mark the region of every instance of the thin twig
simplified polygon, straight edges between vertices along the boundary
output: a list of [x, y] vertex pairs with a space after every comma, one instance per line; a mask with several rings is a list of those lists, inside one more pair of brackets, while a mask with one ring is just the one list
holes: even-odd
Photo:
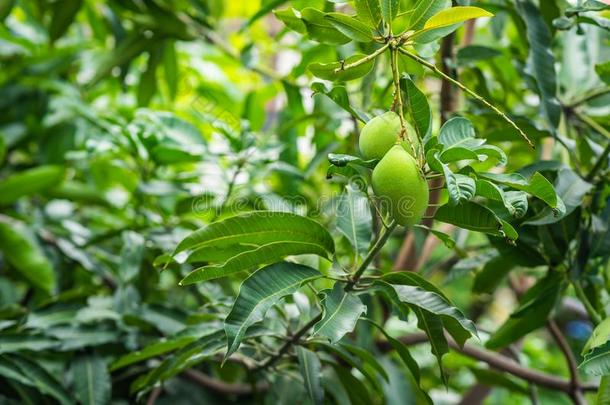
[[335, 74], [341, 73], [339, 72], [344, 71], [354, 68], [370, 61], [374, 59], [382, 53], [389, 47], [389, 43], [386, 43], [376, 51], [352, 63], [348, 64], [343, 64], [338, 69], [337, 67], [334, 71]]
[[570, 374], [571, 390], [570, 394], [575, 404], [581, 405], [586, 402], [582, 402], [582, 394], [578, 375], [577, 364], [570, 347], [556, 322], [552, 319], [547, 322], [547, 328], [562, 352], [566, 360]]
[[592, 322], [596, 325], [600, 324], [602, 322], [602, 318], [597, 311], [593, 306], [586, 295], [579, 281], [577, 280], [573, 280], [572, 284], [574, 288], [576, 295], [583, 304]]
[[263, 363], [252, 371], [256, 372], [261, 371], [266, 369], [273, 365], [283, 357], [283, 355], [287, 353], [289, 349], [301, 339], [301, 337], [319, 321], [322, 319], [322, 311], [317, 316], [313, 318], [306, 324], [302, 327], [283, 344], [280, 348], [276, 354], [270, 357]]
[[535, 145], [533, 143], [521, 128], [510, 118], [503, 112], [477, 93], [465, 86], [463, 84], [447, 75], [439, 69], [433, 64], [428, 62], [422, 58], [400, 47], [399, 51], [432, 71], [444, 79], [450, 82], [482, 103], [492, 110], [517, 130], [520, 135], [526, 140], [531, 147], [535, 149]]

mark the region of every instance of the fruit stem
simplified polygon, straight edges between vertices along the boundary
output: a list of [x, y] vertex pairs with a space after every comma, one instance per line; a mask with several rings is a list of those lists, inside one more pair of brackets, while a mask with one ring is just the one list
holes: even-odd
[[398, 48], [399, 52], [407, 56], [427, 68], [431, 70], [439, 76], [453, 84], [492, 110], [513, 127], [527, 142], [535, 150], [535, 146], [522, 129], [510, 118], [504, 113], [480, 95], [467, 87], [460, 82], [447, 75], [439, 69], [433, 64], [428, 62], [422, 58], [402, 48]]
[[394, 106], [398, 113], [400, 120], [401, 127], [400, 138], [407, 141], [409, 144], [414, 157], [418, 158], [420, 167], [424, 164], [423, 163], [417, 152], [413, 143], [407, 133], [407, 129], [404, 115], [404, 111], [402, 97], [402, 93], [400, 87], [400, 82], [398, 70], [397, 47], [397, 42], [391, 41], [392, 47], [390, 48], [391, 58], [391, 66], [393, 75], [394, 93]]
[[357, 67], [374, 59], [386, 50], [390, 45], [388, 42], [374, 52], [352, 63], [348, 64], [342, 64], [340, 67], [335, 69], [333, 73], [337, 74], [342, 71], [348, 70]]

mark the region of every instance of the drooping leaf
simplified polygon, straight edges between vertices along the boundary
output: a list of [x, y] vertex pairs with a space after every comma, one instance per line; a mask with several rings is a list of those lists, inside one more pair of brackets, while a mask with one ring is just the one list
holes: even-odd
[[[584, 180], [570, 169], [561, 169], [558, 174], [554, 190], [557, 196], [558, 208], [560, 201], [563, 205], [558, 213], [550, 208], [543, 209], [539, 214], [525, 222], [526, 224], [537, 225], [545, 225], [555, 223], [560, 221], [564, 218], [572, 213], [577, 207], [581, 206], [583, 199], [591, 190], [592, 184]], [[534, 177], [532, 177], [531, 187], [534, 187]]]
[[541, 174], [536, 171], [529, 181], [521, 175], [517, 173], [506, 174], [486, 173], [477, 173], [478, 176], [496, 183], [518, 190], [526, 192], [531, 195], [536, 197], [543, 201], [552, 208], [559, 208], [560, 203], [553, 185]]
[[524, 294], [520, 300], [520, 305], [507, 321], [493, 334], [486, 344], [489, 349], [500, 349], [514, 342], [529, 333], [545, 324], [551, 311], [554, 307], [563, 288], [561, 276], [555, 273], [549, 273], [547, 276], [540, 280]]
[[52, 3], [51, 9], [52, 17], [50, 18], [49, 35], [51, 42], [55, 42], [58, 39], [63, 36], [73, 22], [76, 15], [83, 5], [83, 0], [59, 0]]
[[248, 328], [256, 322], [262, 321], [267, 311], [284, 297], [295, 292], [305, 283], [310, 282], [322, 276], [318, 271], [306, 266], [287, 262], [280, 262], [259, 270], [246, 279], [243, 283], [231, 310], [225, 321], [225, 331], [227, 336], [228, 346], [225, 358], [229, 356], [237, 350]]
[[292, 8], [288, 8], [290, 9], [276, 10], [273, 11], [274, 15], [281, 21], [289, 28], [299, 33], [304, 34], [308, 31], [304, 21], [300, 17], [295, 14], [296, 10]]
[[497, 217], [490, 209], [486, 207], [471, 201], [466, 201], [456, 206], [446, 205], [441, 206], [437, 211], [435, 215], [436, 220], [452, 224], [462, 228], [497, 236], [505, 237], [512, 240], [517, 240], [517, 236], [514, 229], [508, 224]]
[[158, 356], [180, 349], [191, 343], [198, 338], [195, 336], [181, 336], [167, 340], [156, 342], [146, 347], [141, 350], [130, 353], [118, 359], [111, 364], [110, 370], [114, 371], [139, 362]]
[[309, 71], [318, 78], [331, 81], [348, 81], [357, 79], [368, 74], [373, 68], [375, 62], [374, 59], [369, 60], [355, 67], [347, 69], [342, 69], [347, 65], [363, 60], [366, 56], [361, 54], [356, 54], [344, 59], [346, 60], [341, 62], [319, 63], [313, 63], [308, 66]]
[[316, 405], [324, 404], [324, 391], [321, 384], [322, 376], [321, 363], [316, 353], [298, 345], [296, 349], [300, 372], [305, 384], [305, 386], [312, 402]]
[[599, 388], [597, 394], [596, 405], [610, 405], [610, 376], [603, 376], [600, 380]]
[[551, 128], [554, 129], [558, 126], [561, 114], [561, 108], [557, 96], [557, 84], [555, 68], [555, 58], [551, 50], [552, 42], [552, 38], [548, 28], [538, 8], [529, 0], [524, 0], [516, 3], [517, 10], [524, 21], [527, 28], [526, 33], [530, 47], [528, 59], [528, 65], [532, 72], [537, 84], [538, 90], [542, 100], [541, 104], [543, 112]]
[[40, 166], [35, 168], [23, 171], [12, 175], [0, 182], [0, 206], [11, 204], [16, 201], [21, 197], [31, 195], [48, 189], [55, 186], [63, 180], [64, 176], [64, 168], [57, 166]]
[[405, 108], [410, 116], [419, 139], [423, 140], [427, 138], [431, 132], [432, 124], [432, 116], [431, 109], [426, 96], [418, 89], [409, 76], [403, 74], [400, 81], [401, 88], [405, 95]]
[[497, 185], [487, 180], [476, 180], [476, 195], [478, 195], [493, 200], [501, 202], [512, 217], [517, 218], [523, 217], [527, 211], [528, 207], [527, 195], [521, 191], [510, 191], [506, 192]]
[[23, 224], [6, 216], [0, 215], [0, 250], [3, 254], [6, 261], [20, 273], [33, 286], [49, 294], [54, 292], [56, 285], [56, 277], [51, 263], [34, 239], [28, 235], [28, 231]]
[[371, 42], [373, 38], [371, 28], [357, 19], [341, 13], [328, 13], [325, 17], [336, 29], [354, 41], [363, 42]]
[[346, 292], [341, 283], [335, 283], [333, 290], [327, 290], [323, 299], [321, 302], [323, 310], [323, 317], [319, 322], [314, 325], [314, 333], [320, 335], [327, 337], [331, 343], [336, 343], [346, 334], [352, 332], [360, 316], [366, 312], [366, 307], [357, 295], [352, 292]]
[[388, 381], [389, 377], [384, 369], [375, 358], [375, 357], [364, 348], [346, 343], [339, 343], [340, 347], [345, 349], [361, 360], [362, 364], [372, 369], [383, 378]]
[[107, 370], [106, 365], [102, 358], [98, 356], [88, 355], [84, 355], [76, 358], [72, 364], [72, 372], [74, 384], [74, 393], [81, 403], [85, 405], [102, 405], [107, 404], [110, 400], [112, 390], [110, 376]]
[[344, 44], [350, 41], [350, 38], [346, 36], [334, 27], [325, 17], [326, 14], [312, 7], [308, 7], [301, 10], [301, 17], [305, 24], [308, 35], [311, 39], [322, 43], [331, 44]]
[[357, 370], [366, 378], [377, 391], [381, 391], [381, 385], [374, 370], [370, 367], [366, 367], [364, 363], [358, 357], [353, 355], [341, 345], [324, 342], [316, 342], [316, 345], [326, 350], [343, 361], [344, 363]]
[[348, 112], [362, 122], [366, 123], [369, 119], [368, 115], [352, 106], [350, 102], [349, 96], [345, 87], [339, 85], [335, 86], [329, 91], [324, 84], [320, 82], [314, 82], [311, 86], [314, 95], [318, 94], [322, 94], [326, 96], [346, 111]]
[[447, 164], [443, 163], [440, 159], [440, 154], [437, 150], [432, 150], [427, 153], [427, 161], [431, 168], [436, 171], [442, 173], [445, 179], [445, 184], [447, 188], [449, 196], [450, 204], [456, 205], [463, 201], [467, 201], [474, 197], [476, 189], [476, 184], [474, 179], [466, 175], [453, 173]]
[[368, 198], [365, 193], [355, 188], [349, 183], [345, 188], [344, 192], [341, 194], [337, 208], [337, 228], [350, 242], [353, 247], [355, 252], [360, 255], [366, 255], [369, 247], [372, 235], [372, 220], [371, 209]]
[[73, 404], [74, 400], [70, 394], [52, 374], [40, 365], [28, 358], [18, 355], [4, 355], [0, 356], [0, 360], [11, 365], [14, 370], [18, 370], [21, 375], [30, 382], [32, 386], [42, 393], [51, 396], [61, 404]]
[[439, 316], [443, 319], [443, 323], [447, 329], [457, 342], [461, 345], [471, 336], [478, 336], [476, 328], [473, 322], [465, 317], [463, 313], [451, 303], [448, 299], [438, 288], [415, 273], [407, 272], [386, 274], [382, 279], [391, 285], [395, 292], [398, 300], [411, 306], [418, 306], [429, 312]]

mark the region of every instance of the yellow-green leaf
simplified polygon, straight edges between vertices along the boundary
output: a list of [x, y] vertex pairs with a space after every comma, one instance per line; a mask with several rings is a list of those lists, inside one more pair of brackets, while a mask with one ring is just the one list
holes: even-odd
[[429, 30], [437, 28], [444, 27], [463, 22], [470, 19], [484, 17], [491, 17], [493, 14], [481, 8], [469, 6], [459, 6], [440, 11], [429, 19], [424, 26], [424, 30]]

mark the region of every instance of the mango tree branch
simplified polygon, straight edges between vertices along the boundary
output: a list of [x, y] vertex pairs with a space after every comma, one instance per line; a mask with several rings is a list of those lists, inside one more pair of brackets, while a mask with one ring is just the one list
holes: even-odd
[[[556, 376], [522, 366], [509, 358], [496, 352], [477, 347], [467, 342], [462, 348], [451, 338], [447, 335], [447, 340], [451, 349], [466, 356], [473, 358], [486, 363], [493, 369], [505, 372], [539, 386], [560, 391], [570, 395], [572, 385], [570, 381]], [[407, 345], [415, 345], [424, 343], [429, 340], [423, 331], [405, 336], [399, 339], [402, 342]], [[591, 384], [583, 383], [581, 387], [583, 391], [597, 391], [598, 388], [597, 384]], [[392, 350], [389, 345], [381, 344], [382, 349]]]
[[582, 390], [578, 376], [577, 364], [571, 349], [559, 327], [555, 321], [551, 319], [547, 324], [547, 328], [563, 354], [566, 360], [570, 374], [571, 391], [570, 395], [576, 405], [587, 404], [584, 400]]
[[382, 53], [390, 46], [388, 42], [374, 52], [352, 63], [348, 64], [344, 64], [340, 67], [335, 69], [334, 72], [336, 74], [342, 71], [348, 70], [357, 67], [370, 61], [374, 59]]
[[513, 127], [528, 143], [533, 148], [535, 148], [534, 144], [520, 127], [510, 118], [507, 115], [477, 93], [463, 85], [463, 84], [447, 75], [433, 64], [428, 62], [422, 58], [402, 48], [398, 48], [400, 52], [427, 68], [431, 70], [439, 76], [455, 85], [463, 91], [482, 103], [492, 110]]

